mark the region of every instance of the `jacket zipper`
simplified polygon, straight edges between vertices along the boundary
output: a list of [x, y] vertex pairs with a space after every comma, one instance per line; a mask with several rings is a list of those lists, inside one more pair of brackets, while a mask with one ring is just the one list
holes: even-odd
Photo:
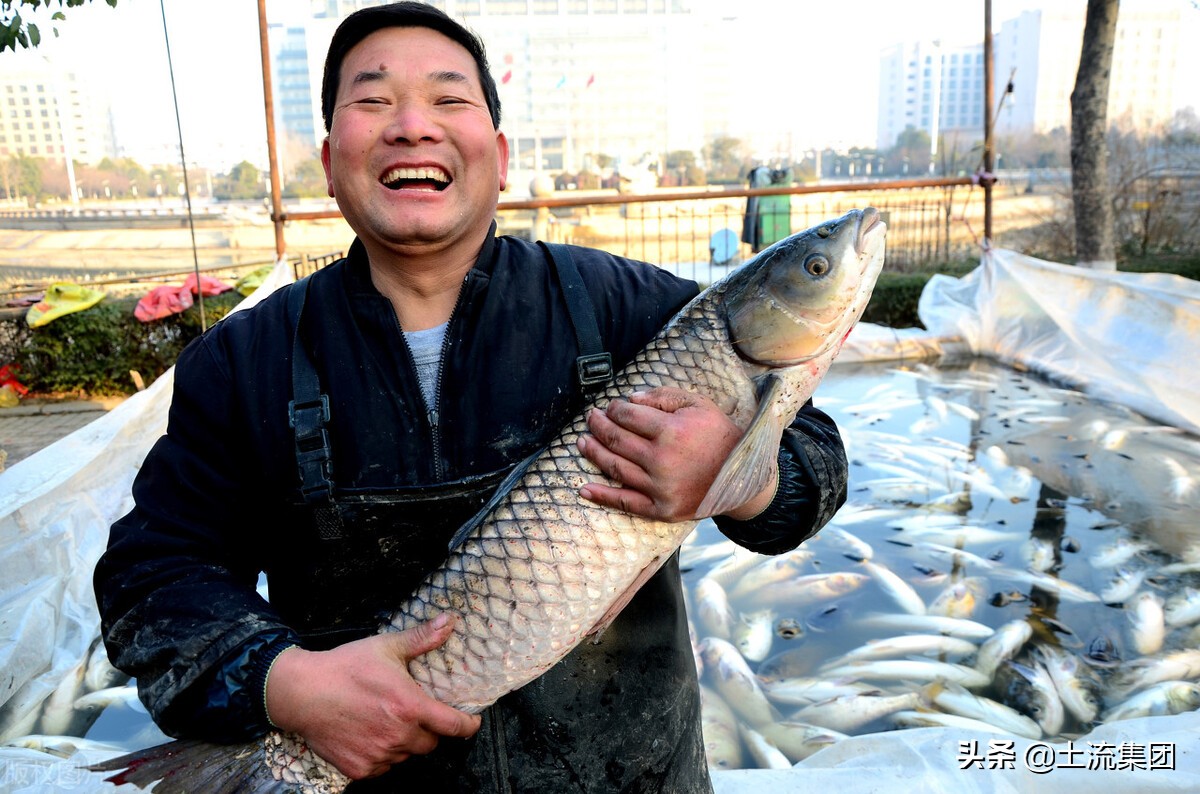
[[[442, 460], [440, 426], [440, 410], [443, 378], [446, 358], [450, 345], [451, 333], [471, 277], [471, 271], [467, 272], [462, 284], [444, 334], [438, 364], [436, 387], [432, 406], [426, 406], [425, 414], [430, 431], [434, 466], [434, 482], [442, 482], [446, 478]], [[397, 317], [396, 324], [408, 354], [411, 364], [414, 360], [413, 353]]]

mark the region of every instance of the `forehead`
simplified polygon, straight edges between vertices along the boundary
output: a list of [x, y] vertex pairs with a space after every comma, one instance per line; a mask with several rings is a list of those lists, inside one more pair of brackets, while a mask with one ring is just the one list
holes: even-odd
[[459, 71], [474, 83], [478, 83], [478, 69], [473, 58], [466, 48], [440, 32], [425, 27], [387, 27], [371, 33], [351, 48], [343, 60], [340, 70], [340, 84], [344, 89], [359, 72], [412, 72], [419, 75], [450, 71]]

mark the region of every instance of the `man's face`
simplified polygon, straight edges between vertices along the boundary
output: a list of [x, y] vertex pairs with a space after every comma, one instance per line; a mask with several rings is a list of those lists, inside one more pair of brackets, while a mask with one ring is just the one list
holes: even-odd
[[330, 196], [335, 197], [347, 221], [370, 250], [380, 245], [407, 250], [437, 248], [484, 233], [492, 221], [499, 192], [506, 184], [508, 151], [505, 136], [493, 128], [474, 59], [463, 47], [430, 28], [390, 28], [376, 31], [357, 44], [343, 60], [329, 134], [321, 151]]

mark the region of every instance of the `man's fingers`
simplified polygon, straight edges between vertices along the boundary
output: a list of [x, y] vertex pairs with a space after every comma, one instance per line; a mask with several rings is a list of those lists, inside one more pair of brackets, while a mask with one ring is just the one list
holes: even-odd
[[[624, 399], [618, 399], [610, 402], [603, 411], [592, 411], [597, 420], [589, 419], [589, 428], [608, 445], [612, 447], [614, 443], [619, 443], [619, 437], [611, 440], [599, 434], [609, 427], [636, 435], [642, 439], [653, 440], [661, 434], [665, 425], [666, 413], [654, 405], [634, 403]], [[599, 419], [607, 420], [608, 425], [596, 424]]]
[[580, 493], [581, 497], [596, 504], [631, 514], [646, 516], [651, 516], [656, 504], [647, 496], [637, 491], [626, 488], [616, 488], [595, 483], [589, 483], [581, 488]]
[[[480, 716], [467, 713], [439, 703], [440, 707], [431, 709], [422, 721], [422, 726], [436, 736], [446, 736], [464, 738], [472, 736], [479, 730], [481, 723]], [[431, 752], [433, 748], [431, 747], [426, 752]]]
[[415, 627], [398, 633], [381, 635], [391, 638], [396, 652], [405, 662], [415, 657], [441, 646], [451, 634], [454, 623], [454, 617], [446, 613], [441, 613], [432, 620], [419, 624]]
[[585, 457], [612, 481], [621, 485], [640, 489], [647, 486], [650, 479], [645, 470], [628, 458], [633, 454], [628, 450], [628, 446], [619, 442], [614, 442], [612, 435], [606, 433], [605, 437], [580, 437], [577, 446]]
[[629, 401], [638, 405], [653, 407], [659, 410], [672, 413], [681, 409], [698, 405], [703, 398], [693, 393], [674, 387], [657, 387], [646, 391], [638, 391], [630, 395]]

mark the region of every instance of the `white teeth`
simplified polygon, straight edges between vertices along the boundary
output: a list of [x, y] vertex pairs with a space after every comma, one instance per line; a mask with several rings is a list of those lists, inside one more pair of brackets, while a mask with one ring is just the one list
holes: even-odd
[[424, 180], [442, 183], [448, 183], [449, 179], [445, 172], [439, 168], [420, 167], [422, 168], [396, 168], [386, 173], [381, 181], [386, 184], [390, 184], [399, 180]]

